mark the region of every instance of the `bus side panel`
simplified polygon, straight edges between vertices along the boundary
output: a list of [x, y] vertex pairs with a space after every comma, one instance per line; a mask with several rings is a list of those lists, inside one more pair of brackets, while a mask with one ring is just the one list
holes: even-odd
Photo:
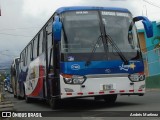
[[43, 54], [37, 58], [32, 62], [30, 63], [27, 77], [25, 84], [25, 88], [26, 94], [28, 97], [41, 98], [43, 98], [45, 93], [44, 94], [45, 78], [46, 78], [45, 73], [45, 61], [44, 59], [45, 55]]
[[18, 83], [19, 87], [19, 96], [23, 98], [24, 96], [24, 82], [26, 81], [26, 77], [28, 72], [28, 70], [27, 66], [25, 66], [21, 65], [20, 68], [19, 79]]

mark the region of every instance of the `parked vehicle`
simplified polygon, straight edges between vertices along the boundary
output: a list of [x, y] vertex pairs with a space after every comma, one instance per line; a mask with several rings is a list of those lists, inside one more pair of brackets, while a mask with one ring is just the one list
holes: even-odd
[[8, 92], [13, 93], [13, 91], [11, 81], [10, 76], [7, 76], [5, 80], [6, 81], [5, 84]]

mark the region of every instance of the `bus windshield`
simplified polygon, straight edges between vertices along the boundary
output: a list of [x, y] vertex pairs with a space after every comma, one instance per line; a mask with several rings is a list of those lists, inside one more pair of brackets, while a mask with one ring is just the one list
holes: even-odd
[[[65, 13], [63, 24], [64, 25], [64, 29], [66, 36], [64, 34], [64, 39], [62, 49], [63, 47], [63, 52], [76, 53], [83, 53], [90, 52], [92, 48], [92, 47], [100, 35], [100, 28], [98, 12], [92, 11], [78, 11], [76, 12], [69, 12]], [[101, 50], [100, 49], [101, 53], [103, 50], [103, 46]]]
[[[109, 35], [116, 44], [120, 50], [125, 56], [128, 60], [134, 59], [138, 59], [140, 58], [139, 51], [139, 47], [137, 35], [136, 30], [136, 26], [135, 28], [134, 24], [131, 31], [129, 31], [129, 28], [132, 22], [132, 18], [130, 13], [117, 12], [109, 11], [100, 11], [100, 13], [97, 12], [99, 11], [74, 11], [70, 12], [66, 12], [62, 14], [63, 32], [62, 36], [61, 51], [64, 55], [65, 56], [73, 54], [78, 56], [78, 54], [83, 54], [83, 57], [80, 57], [75, 60], [83, 60], [83, 61], [87, 59], [89, 54], [92, 54], [92, 50], [102, 33], [101, 29], [101, 25], [105, 27], [106, 32], [105, 34]], [[96, 46], [96, 50], [94, 54], [94, 56], [92, 60], [106, 60], [105, 52], [104, 47], [103, 40], [100, 40]], [[120, 58], [113, 47], [110, 43], [107, 43], [107, 47], [108, 51], [107, 55], [111, 60], [115, 60], [120, 59]]]

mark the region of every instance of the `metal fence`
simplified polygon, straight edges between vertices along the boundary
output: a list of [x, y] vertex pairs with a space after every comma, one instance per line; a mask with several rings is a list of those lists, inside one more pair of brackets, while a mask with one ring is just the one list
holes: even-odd
[[151, 76], [160, 75], [160, 48], [153, 49], [155, 48], [151, 46], [151, 47], [145, 49], [147, 50], [143, 50], [141, 51], [145, 51], [147, 52], [143, 52], [143, 57], [145, 68], [146, 77], [147, 76]]

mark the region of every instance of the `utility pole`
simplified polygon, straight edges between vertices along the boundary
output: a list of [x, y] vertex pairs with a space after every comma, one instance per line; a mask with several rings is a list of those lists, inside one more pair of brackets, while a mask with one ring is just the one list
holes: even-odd
[[1, 0], [0, 2], [0, 17], [1, 15]]
[[146, 18], [148, 15], [147, 16], [148, 12], [147, 14], [147, 9], [146, 5], [143, 5], [143, 7], [145, 10]]

